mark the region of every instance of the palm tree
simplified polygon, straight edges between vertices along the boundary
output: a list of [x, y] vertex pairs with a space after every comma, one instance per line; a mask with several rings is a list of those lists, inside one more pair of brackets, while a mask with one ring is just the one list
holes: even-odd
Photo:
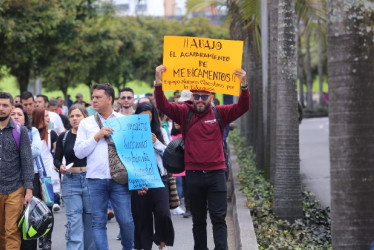
[[277, 63], [278, 67], [277, 74], [278, 78], [277, 85], [277, 98], [276, 103], [277, 107], [276, 118], [276, 150], [274, 188], [274, 201], [273, 205], [274, 211], [279, 218], [285, 219], [292, 221], [302, 216], [301, 197], [301, 191], [299, 157], [299, 132], [297, 110], [298, 105], [297, 102], [296, 81], [297, 77], [296, 70], [296, 50], [295, 17], [295, 9], [293, 0], [279, 0], [278, 9], [278, 46]]
[[327, 4], [328, 20], [327, 43], [328, 67], [329, 97], [330, 138], [331, 208], [332, 230], [332, 245], [334, 249], [369, 249], [371, 243], [374, 239], [374, 225], [373, 221], [374, 215], [374, 170], [373, 166], [374, 158], [373, 150], [374, 146], [374, 118], [372, 114], [374, 105], [374, 74], [373, 13], [373, 9], [366, 6], [369, 2], [355, 1], [351, 2], [343, 0], [328, 0]]

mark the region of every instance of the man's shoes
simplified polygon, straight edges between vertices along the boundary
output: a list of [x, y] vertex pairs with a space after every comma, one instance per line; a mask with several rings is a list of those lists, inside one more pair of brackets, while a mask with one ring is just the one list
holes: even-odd
[[121, 236], [120, 232], [119, 232], [116, 238], [116, 240], [121, 240]]
[[181, 215], [185, 213], [185, 212], [179, 205], [175, 210], [174, 208], [173, 214], [176, 215]]
[[114, 217], [114, 213], [113, 210], [108, 210], [107, 215], [107, 220], [109, 221]]
[[192, 215], [191, 214], [190, 210], [187, 209], [183, 215], [183, 218], [188, 218]]
[[57, 212], [61, 210], [60, 206], [57, 204], [53, 204], [52, 208], [53, 212]]

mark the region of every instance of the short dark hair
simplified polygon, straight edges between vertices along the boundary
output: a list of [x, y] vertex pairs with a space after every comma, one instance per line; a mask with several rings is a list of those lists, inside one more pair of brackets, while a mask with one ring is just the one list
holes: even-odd
[[53, 98], [51, 98], [49, 102], [49, 105], [52, 106], [58, 106], [58, 104], [59, 104], [57, 99]]
[[93, 93], [93, 90], [104, 90], [107, 97], [112, 97], [112, 104], [114, 103], [115, 93], [114, 95], [114, 90], [111, 84], [107, 83], [103, 83], [105, 84], [97, 84], [93, 85], [92, 90]]
[[34, 97], [32, 93], [28, 91], [23, 91], [25, 92], [22, 92], [20, 96], [21, 100], [26, 100], [30, 98], [32, 98], [34, 102]]
[[18, 108], [22, 110], [24, 117], [25, 121], [24, 126], [25, 126], [29, 129], [31, 129], [32, 125], [31, 127], [31, 122], [29, 117], [26, 112], [23, 105], [21, 104], [16, 104], [14, 105], [16, 109], [17, 108]]
[[14, 105], [14, 100], [11, 94], [7, 92], [0, 92], [0, 99], [9, 99], [12, 106]]
[[44, 100], [44, 102], [49, 103], [49, 100], [47, 96], [45, 95], [40, 94], [35, 97], [39, 98], [37, 97], [42, 97]]
[[132, 88], [126, 87], [122, 89], [121, 88], [120, 93], [125, 92], [131, 92], [134, 96], [134, 92]]

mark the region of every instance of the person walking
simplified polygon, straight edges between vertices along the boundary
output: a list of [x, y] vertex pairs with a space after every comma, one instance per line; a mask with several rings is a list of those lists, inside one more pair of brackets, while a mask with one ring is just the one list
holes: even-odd
[[[74, 145], [76, 140], [78, 127], [81, 121], [88, 116], [88, 114], [84, 106], [79, 104], [73, 104], [68, 112], [68, 117], [72, 128], [66, 132], [60, 134], [57, 140], [54, 161], [55, 167], [64, 175], [62, 181], [62, 198], [64, 202], [67, 220], [65, 237], [66, 239], [66, 250], [91, 250], [96, 249], [92, 234], [92, 225], [91, 200], [86, 178], [87, 167], [86, 158], [81, 159], [77, 158], [74, 152]], [[62, 163], [63, 158], [65, 158], [66, 164]], [[73, 164], [70, 168], [66, 167]]]
[[[243, 70], [234, 70], [234, 75], [240, 79], [241, 91], [239, 99], [237, 104], [216, 106], [214, 111], [212, 104], [213, 96], [210, 92], [202, 90], [192, 90], [192, 101], [187, 101], [182, 104], [169, 103], [163, 93], [161, 77], [163, 72], [167, 70], [165, 66], [161, 65], [155, 69], [155, 95], [157, 108], [181, 126], [185, 141], [185, 152], [184, 156], [187, 186], [188, 186], [193, 224], [194, 250], [207, 250], [207, 238], [206, 223], [207, 211], [208, 209], [213, 227], [213, 237], [216, 250], [227, 250], [227, 226], [225, 220], [227, 209], [227, 196], [226, 177], [225, 172], [226, 168], [223, 147], [223, 135], [215, 111], [218, 112], [223, 128], [229, 123], [243, 115], [249, 108], [249, 94], [248, 85], [246, 81], [246, 72]], [[189, 112], [193, 112], [193, 114], [186, 129], [186, 119]], [[187, 129], [188, 135], [185, 135]]]
[[27, 128], [14, 121], [10, 116], [11, 112], [14, 107], [13, 97], [7, 92], [0, 92], [0, 233], [0, 250], [16, 250], [20, 249], [21, 243], [21, 233], [18, 229], [17, 225], [17, 221], [23, 209], [23, 205], [27, 205], [32, 197], [33, 183], [33, 168], [31, 147]]
[[159, 116], [156, 108], [149, 102], [145, 102], [138, 105], [134, 114], [148, 114], [150, 120], [153, 145], [157, 162], [157, 165], [164, 187], [148, 189], [147, 193], [144, 195], [140, 194], [136, 191], [132, 191], [132, 209], [135, 226], [134, 248], [137, 249], [151, 250], [153, 242], [160, 247], [158, 249], [166, 249], [166, 246], [172, 246], [174, 242], [174, 230], [169, 208], [169, 193], [168, 174], [162, 163], [162, 155], [166, 147], [166, 134], [162, 133]]
[[[93, 236], [97, 250], [108, 250], [108, 241], [106, 225], [107, 223], [107, 215], [108, 201], [110, 200], [113, 207], [116, 219], [120, 227], [122, 250], [131, 250], [133, 246], [134, 234], [134, 224], [131, 209], [131, 194], [127, 184], [123, 185], [116, 182], [111, 178], [108, 155], [108, 145], [104, 137], [105, 136], [110, 138], [110, 133], [114, 130], [108, 127], [104, 127], [100, 128], [95, 119], [95, 115], [83, 119], [79, 125], [76, 141], [74, 147], [74, 151], [77, 158], [82, 159], [87, 157], [87, 172], [86, 176], [91, 197], [91, 200], [96, 201], [91, 203]], [[109, 84], [95, 84], [92, 88], [92, 94], [93, 108], [98, 112], [97, 116], [103, 124], [107, 120], [123, 116], [113, 111], [112, 106], [114, 99], [114, 88]]]
[[[57, 138], [58, 137], [55, 131], [48, 129], [49, 123], [49, 112], [43, 108], [35, 108], [32, 115], [32, 126], [37, 128], [39, 132], [42, 142], [41, 155], [41, 159], [43, 162], [47, 176], [50, 176], [52, 181], [54, 196], [54, 200], [55, 204], [51, 207], [49, 206], [52, 212], [56, 212], [60, 210], [59, 202], [60, 196], [59, 197], [60, 187], [60, 181], [58, 172], [54, 170], [53, 160], [53, 156], [52, 152], [54, 152], [56, 144]], [[52, 241], [51, 243], [53, 227], [47, 234], [39, 239], [39, 248], [47, 249], [51, 249]]]
[[[41, 200], [42, 200], [40, 180], [39, 172], [37, 166], [36, 162], [41, 153], [42, 143], [40, 137], [39, 132], [36, 128], [31, 126], [30, 118], [28, 116], [25, 109], [24, 109], [23, 105], [19, 104], [15, 104], [15, 106], [11, 114], [12, 119], [18, 122], [23, 125], [28, 129], [30, 142], [31, 142], [31, 147], [33, 160], [34, 170], [33, 191], [33, 195]], [[37, 239], [25, 240], [22, 239], [21, 250], [37, 250]]]

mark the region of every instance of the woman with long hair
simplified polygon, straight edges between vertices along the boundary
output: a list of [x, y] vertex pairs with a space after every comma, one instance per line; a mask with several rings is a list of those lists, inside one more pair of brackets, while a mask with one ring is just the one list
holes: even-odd
[[[70, 130], [60, 134], [57, 140], [54, 162], [55, 167], [59, 169], [61, 174], [64, 174], [62, 182], [62, 196], [65, 206], [67, 221], [65, 239], [66, 237], [66, 250], [82, 250], [95, 249], [95, 244], [92, 237], [91, 201], [88, 186], [86, 179], [87, 163], [86, 158], [82, 159], [77, 158], [73, 150], [77, 135], [77, 131], [81, 120], [88, 116], [87, 110], [80, 104], [73, 104], [68, 112], [68, 117], [72, 128]], [[66, 164], [62, 163], [64, 157], [66, 162]]]
[[134, 248], [148, 250], [152, 249], [153, 242], [160, 247], [158, 249], [166, 249], [166, 246], [172, 246], [174, 242], [174, 230], [169, 207], [169, 189], [167, 172], [162, 163], [162, 155], [166, 147], [165, 141], [167, 140], [167, 135], [161, 129], [159, 116], [156, 108], [149, 102], [139, 103], [134, 114], [148, 114], [150, 119], [152, 138], [158, 169], [165, 187], [148, 189], [147, 193], [144, 195], [138, 195], [138, 192], [132, 191], [132, 210], [135, 227]]
[[[33, 192], [33, 196], [34, 196], [42, 200], [40, 181], [40, 178], [37, 166], [35, 162], [36, 158], [40, 156], [41, 152], [42, 142], [38, 130], [34, 127], [31, 126], [30, 120], [22, 104], [15, 104], [15, 107], [11, 113], [11, 118], [27, 128], [29, 132], [29, 136], [31, 144], [32, 154], [34, 161], [34, 169]], [[22, 238], [21, 250], [37, 250], [37, 239], [29, 240], [23, 240]]]
[[[52, 182], [53, 186], [53, 190], [55, 194], [55, 204], [57, 199], [59, 199], [59, 195], [57, 195], [60, 191], [60, 181], [58, 172], [54, 170], [53, 159], [53, 152], [54, 152], [57, 139], [57, 135], [55, 131], [47, 129], [50, 121], [48, 111], [43, 108], [35, 108], [32, 114], [32, 126], [37, 128], [39, 132], [42, 143], [41, 157], [44, 164], [47, 175], [51, 177]], [[51, 248], [51, 238], [52, 230], [44, 236], [39, 239], [39, 247], [46, 250]]]

